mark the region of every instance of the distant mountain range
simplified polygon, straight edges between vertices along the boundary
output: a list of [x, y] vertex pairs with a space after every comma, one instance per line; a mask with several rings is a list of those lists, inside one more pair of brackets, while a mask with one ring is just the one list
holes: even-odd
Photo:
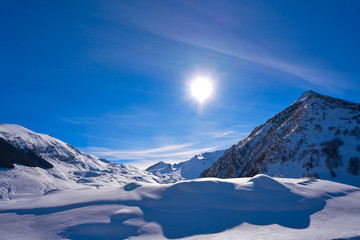
[[19, 125], [13, 124], [0, 124], [0, 199], [20, 198], [26, 196], [35, 196], [45, 194], [57, 189], [74, 189], [79, 187], [79, 185], [85, 188], [90, 187], [100, 187], [113, 185], [126, 184], [132, 182], [163, 183], [168, 183], [197, 178], [202, 171], [210, 167], [225, 151], [217, 151], [210, 153], [199, 154], [187, 161], [172, 165], [161, 162], [150, 167], [145, 171], [137, 168], [128, 164], [115, 163], [78, 150], [70, 145], [48, 135], [36, 133]]
[[175, 164], [170, 164], [162, 162], [162, 161], [155, 164], [146, 169], [146, 171], [150, 172], [157, 176], [162, 178], [166, 182], [176, 182], [182, 180], [186, 180], [198, 178], [201, 172], [208, 168], [221, 157], [226, 150], [219, 150], [217, 151], [204, 153], [195, 155], [194, 157], [189, 160], [185, 161]]
[[212, 166], [201, 173], [200, 177], [216, 177], [220, 178], [251, 177], [259, 173], [263, 173], [271, 176], [282, 177], [308, 177], [325, 179], [360, 186], [360, 104], [334, 98], [311, 91], [307, 91], [290, 106], [270, 119], [266, 123], [255, 128], [248, 137], [228, 149]]

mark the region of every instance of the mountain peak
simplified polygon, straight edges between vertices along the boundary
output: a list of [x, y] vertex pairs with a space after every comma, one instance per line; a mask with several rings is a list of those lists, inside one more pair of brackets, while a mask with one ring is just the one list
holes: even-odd
[[171, 166], [171, 164], [163, 162], [164, 161], [159, 161], [161, 162], [156, 163], [153, 165], [147, 168], [145, 171], [157, 170], [165, 168], [169, 166]]
[[305, 92], [296, 100], [296, 102], [300, 102], [308, 98], [318, 97], [322, 96], [322, 95], [312, 90], [309, 90]]
[[316, 100], [314, 101], [319, 102], [318, 100], [322, 99], [322, 103], [325, 103], [326, 105], [330, 104], [334, 105], [332, 107], [338, 106], [337, 107], [352, 109], [357, 111], [360, 110], [360, 104], [342, 99], [320, 94], [311, 90], [305, 92], [294, 102], [297, 103], [306, 101], [307, 102], [311, 100]]
[[359, 171], [360, 167], [359, 158], [360, 146], [359, 142], [360, 138], [360, 104], [320, 94], [310, 90], [302, 94], [298, 100], [263, 124], [255, 128], [248, 137], [230, 148], [208, 169], [201, 173], [201, 177], [218, 177], [222, 178], [237, 177], [251, 177], [261, 172], [272, 176], [300, 177], [305, 176], [335, 180], [349, 184], [360, 185]]

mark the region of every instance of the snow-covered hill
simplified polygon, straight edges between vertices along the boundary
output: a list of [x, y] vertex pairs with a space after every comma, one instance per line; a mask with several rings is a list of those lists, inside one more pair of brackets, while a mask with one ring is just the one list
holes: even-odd
[[55, 239], [189, 239], [203, 240], [216, 239], [294, 239], [314, 239], [318, 240], [341, 239], [357, 239], [360, 235], [360, 188], [324, 180], [272, 178], [265, 175], [258, 175], [252, 178], [216, 179], [209, 178], [178, 182], [174, 184], [132, 184], [108, 188], [75, 190], [59, 190], [37, 198], [4, 201], [0, 201], [0, 235], [2, 239]]
[[[55, 189], [87, 187], [98, 187], [108, 185], [115, 185], [128, 183], [133, 181], [148, 182], [152, 183], [162, 181], [152, 174], [129, 165], [114, 163], [100, 159], [93, 155], [85, 153], [74, 148], [70, 145], [48, 135], [36, 133], [18, 125], [12, 124], [0, 124], [0, 135], [2, 155], [6, 154], [6, 159], [12, 160], [15, 164], [0, 162], [1, 166], [8, 165], [7, 168], [0, 168], [0, 198], [6, 199], [40, 195]], [[51, 164], [49, 167], [28, 167], [38, 163], [40, 158], [41, 160]], [[30, 157], [25, 164], [16, 164], [21, 156], [26, 154]], [[10, 168], [12, 164], [15, 168]]]
[[163, 179], [164, 182], [171, 183], [176, 182], [182, 180], [188, 180], [198, 178], [201, 172], [209, 168], [212, 164], [218, 160], [220, 156], [224, 153], [225, 150], [219, 150], [217, 151], [204, 153], [195, 155], [194, 157], [189, 160], [185, 161], [175, 164], [170, 164], [162, 162], [159, 162], [153, 165], [146, 169], [146, 171], [150, 172], [159, 177]]
[[221, 178], [242, 177], [250, 177], [260, 173], [265, 173], [271, 176], [284, 177], [300, 177], [305, 176], [330, 180], [360, 186], [360, 104], [350, 102], [322, 95], [311, 91], [306, 92], [290, 106], [260, 126], [256, 127], [248, 137], [230, 148], [208, 169], [202, 173], [200, 177], [217, 177]]

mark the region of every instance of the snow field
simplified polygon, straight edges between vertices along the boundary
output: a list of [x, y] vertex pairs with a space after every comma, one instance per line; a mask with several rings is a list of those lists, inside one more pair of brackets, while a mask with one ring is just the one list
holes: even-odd
[[222, 179], [210, 178], [185, 181], [172, 184], [129, 184], [121, 186], [97, 189], [65, 190], [54, 191], [41, 197], [0, 202], [0, 234], [6, 239], [173, 239], [326, 239], [347, 238], [360, 236], [360, 188], [324, 180], [302, 179], [272, 178], [265, 175], [258, 175], [252, 178]]

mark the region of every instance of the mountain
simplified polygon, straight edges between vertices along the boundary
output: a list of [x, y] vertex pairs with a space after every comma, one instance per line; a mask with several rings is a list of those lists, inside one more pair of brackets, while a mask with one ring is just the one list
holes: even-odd
[[70, 145], [48, 135], [44, 134], [39, 134], [18, 125], [12, 124], [0, 124], [0, 199], [17, 198], [27, 196], [40, 195], [56, 189], [87, 187], [98, 188], [104, 186], [124, 184], [134, 181], [153, 183], [162, 181], [161, 179], [150, 173], [136, 168], [130, 165], [115, 163], [101, 159], [95, 156], [78, 150]]
[[251, 177], [259, 173], [264, 173], [271, 176], [286, 177], [305, 177], [320, 178], [360, 186], [360, 178], [359, 174], [360, 164], [360, 104], [325, 96], [309, 90], [303, 94], [294, 103], [262, 125], [255, 128], [247, 138], [232, 146], [208, 169], [202, 172], [200, 177], [217, 177], [222, 178], [245, 177]]
[[202, 171], [210, 167], [213, 163], [217, 161], [222, 154], [226, 151], [224, 150], [219, 150], [217, 151], [204, 153], [195, 155], [194, 157], [189, 160], [185, 161], [175, 164], [170, 164], [162, 162], [162, 161], [155, 164], [146, 169], [146, 171], [150, 172], [159, 177], [163, 179], [163, 181], [170, 183], [171, 182], [176, 182], [181, 180], [185, 180], [194, 179], [198, 177]]

